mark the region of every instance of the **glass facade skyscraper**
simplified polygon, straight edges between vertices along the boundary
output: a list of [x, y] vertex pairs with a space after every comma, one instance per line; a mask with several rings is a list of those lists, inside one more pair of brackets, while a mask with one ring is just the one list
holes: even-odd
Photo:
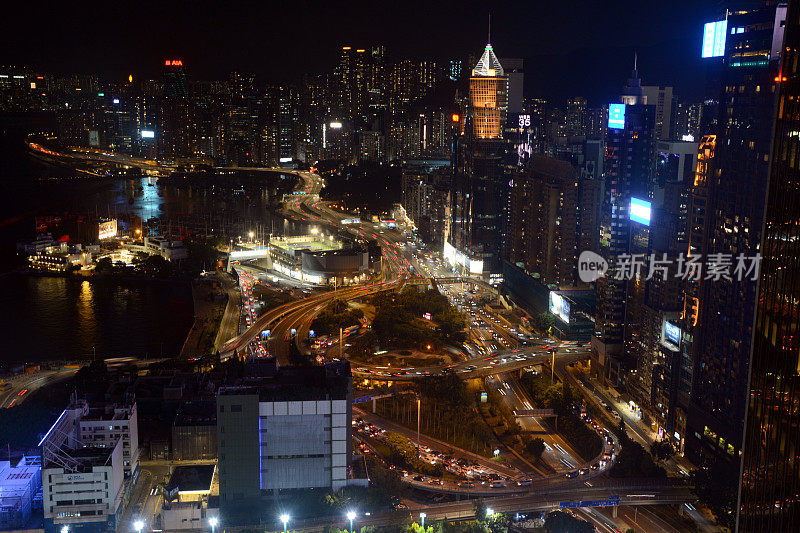
[[787, 16], [782, 62], [773, 85], [777, 94], [777, 107], [768, 184], [762, 252], [763, 257], [759, 281], [744, 448], [743, 472], [738, 523], [738, 530], [744, 532], [798, 531], [800, 527], [800, 363], [800, 214], [800, 137], [800, 66], [800, 10], [797, 2], [791, 2]]

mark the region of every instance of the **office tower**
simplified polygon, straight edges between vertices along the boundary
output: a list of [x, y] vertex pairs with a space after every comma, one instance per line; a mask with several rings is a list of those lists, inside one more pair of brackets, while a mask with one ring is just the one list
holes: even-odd
[[[601, 253], [608, 262], [611, 273], [618, 270], [620, 257], [632, 253], [632, 245], [645, 246], [641, 241], [646, 232], [646, 223], [631, 221], [630, 205], [635, 199], [645, 210], [649, 209], [650, 185], [654, 146], [653, 135], [654, 109], [644, 103], [644, 96], [638, 72], [635, 65], [618, 104], [610, 104], [606, 135], [605, 185], [602, 216]], [[601, 379], [608, 379], [613, 383], [622, 384], [627, 370], [635, 369], [635, 361], [626, 352], [624, 344], [626, 340], [626, 306], [629, 300], [636, 304], [641, 301], [641, 284], [636, 280], [617, 279], [608, 275], [596, 281], [597, 298], [595, 334], [592, 340], [592, 357], [598, 368]], [[636, 334], [638, 329], [631, 327], [627, 333]], [[632, 319], [640, 318], [630, 313]], [[633, 339], [627, 338], [629, 345]]]
[[800, 177], [796, 163], [797, 133], [800, 129], [800, 74], [798, 70], [798, 51], [800, 47], [800, 3], [789, 2], [780, 70], [773, 79], [778, 102], [767, 188], [766, 217], [761, 251], [763, 256], [759, 281], [743, 454], [743, 471], [737, 530], [751, 532], [787, 532], [800, 530], [798, 458], [800, 454], [797, 399], [800, 388], [798, 377], [800, 346], [799, 330], [800, 272], [797, 264], [800, 252], [797, 217], [800, 212]]
[[[707, 179], [707, 231], [703, 239], [701, 253], [707, 263], [718, 254], [733, 254], [733, 267], [737, 264], [736, 256], [752, 257], [760, 250], [773, 122], [766, 117], [774, 117], [775, 95], [773, 89], [778, 71], [785, 6], [773, 6], [728, 15], [722, 69], [715, 153]], [[708, 279], [706, 274], [696, 289], [698, 316], [693, 339], [694, 361], [694, 381], [688, 417], [686, 453], [696, 464], [723, 459], [737, 464], [741, 453], [756, 295], [756, 282], [748, 278]]]
[[566, 125], [566, 131], [567, 135], [576, 136], [587, 135], [587, 117], [586, 100], [582, 97], [575, 97], [567, 100]]
[[257, 360], [246, 363], [243, 376], [220, 388], [217, 395], [217, 415], [220, 505], [223, 510], [257, 504], [263, 491], [290, 489], [340, 489], [348, 484], [348, 460], [351, 452], [352, 384], [349, 362], [337, 362], [315, 367], [288, 367], [277, 370], [274, 363]]
[[500, 139], [507, 112], [507, 80], [505, 73], [490, 44], [487, 44], [484, 53], [473, 70], [470, 80], [470, 106], [472, 122], [472, 133], [474, 137], [481, 140], [488, 139]]
[[673, 87], [647, 86], [643, 86], [642, 88], [646, 104], [654, 106], [655, 110], [654, 137], [656, 141], [674, 139], [674, 125], [675, 99], [673, 93]]
[[507, 111], [508, 115], [513, 115], [523, 113], [524, 72], [524, 60], [521, 58], [503, 58], [500, 62], [503, 66], [504, 73], [507, 80]]
[[444, 256], [452, 264], [461, 268], [463, 272], [482, 276], [489, 281], [500, 281], [502, 274], [501, 255], [504, 244], [506, 220], [508, 205], [508, 185], [511, 177], [506, 174], [506, 161], [510, 156], [509, 144], [503, 137], [507, 106], [507, 80], [503, 69], [492, 48], [491, 44], [487, 44], [483, 54], [473, 70], [470, 78], [469, 105], [463, 139], [459, 141], [458, 151], [463, 153], [454, 169], [451, 215], [452, 225], [448, 241], [444, 247]]
[[182, 60], [165, 60], [163, 75], [163, 90], [161, 95], [158, 116], [158, 130], [156, 134], [159, 156], [169, 160], [187, 156], [189, 152], [190, 128], [189, 120], [190, 106], [188, 91]]

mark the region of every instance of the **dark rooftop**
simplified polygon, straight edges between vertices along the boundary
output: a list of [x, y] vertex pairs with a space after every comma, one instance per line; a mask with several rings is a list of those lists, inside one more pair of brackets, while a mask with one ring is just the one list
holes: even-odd
[[351, 386], [351, 371], [349, 362], [330, 362], [323, 366], [309, 366], [283, 367], [274, 372], [274, 362], [271, 366], [263, 362], [246, 363], [244, 376], [230, 381], [218, 390], [220, 395], [258, 394], [260, 401], [290, 401], [305, 400], [346, 399]]
[[165, 490], [169, 493], [177, 489], [178, 492], [201, 491], [210, 491], [214, 473], [215, 465], [193, 465], [189, 466], [176, 466]]

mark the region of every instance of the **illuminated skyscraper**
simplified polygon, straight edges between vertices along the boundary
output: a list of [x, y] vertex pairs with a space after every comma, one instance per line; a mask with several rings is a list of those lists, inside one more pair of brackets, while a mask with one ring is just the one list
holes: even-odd
[[190, 142], [189, 100], [185, 74], [184, 73], [182, 60], [166, 60], [164, 65], [163, 78], [163, 91], [160, 102], [158, 121], [159, 126], [156, 135], [159, 157], [167, 159], [173, 159], [189, 155]]
[[[707, 264], [718, 254], [730, 254], [736, 267], [736, 256], [752, 257], [760, 251], [768, 175], [775, 104], [775, 77], [778, 73], [786, 6], [771, 5], [747, 12], [738, 12], [727, 17], [727, 39], [723, 39], [719, 109], [714, 154], [707, 180], [706, 234], [700, 243], [700, 252]], [[686, 431], [686, 454], [697, 465], [722, 459], [738, 466], [741, 455], [756, 298], [756, 283], [749, 278], [709, 279], [706, 273], [697, 286], [692, 306], [697, 305], [697, 318], [693, 338], [693, 384]]]
[[[606, 135], [605, 190], [602, 213], [601, 253], [606, 259], [612, 272], [616, 271], [621, 257], [633, 253], [634, 248], [646, 247], [649, 220], [652, 164], [654, 147], [653, 130], [654, 114], [652, 106], [647, 105], [636, 65], [623, 91], [619, 103], [610, 104]], [[625, 332], [636, 333], [629, 322], [641, 318], [626, 308], [629, 304], [641, 301], [641, 283], [637, 280], [615, 279], [613, 275], [597, 279], [597, 296], [595, 334], [592, 340], [592, 355], [599, 367], [601, 376], [616, 384], [623, 384], [627, 370], [634, 370], [636, 363], [626, 346], [636, 341]], [[631, 203], [635, 197], [646, 216], [646, 223], [641, 217], [637, 223], [631, 220]]]
[[800, 277], [800, 226], [797, 221], [800, 210], [800, 172], [796, 163], [797, 133], [800, 129], [800, 71], [798, 64], [800, 45], [800, 3], [790, 2], [786, 19], [782, 64], [773, 80], [778, 102], [767, 188], [766, 217], [761, 252], [763, 256], [758, 291], [743, 457], [743, 474], [737, 530], [744, 532], [787, 532], [800, 530], [800, 503], [797, 498], [800, 488], [800, 430], [800, 413], [797, 402], [800, 395]]
[[464, 272], [482, 276], [489, 281], [500, 281], [502, 274], [501, 255], [505, 241], [508, 205], [508, 188], [511, 177], [506, 170], [506, 163], [511, 155], [511, 145], [503, 137], [507, 108], [507, 80], [504, 71], [491, 46], [487, 44], [483, 53], [472, 72], [469, 83], [470, 93], [466, 123], [456, 149], [460, 157], [455, 157], [451, 215], [452, 225], [444, 250], [445, 259], [461, 268]]
[[507, 107], [507, 80], [503, 68], [494, 53], [491, 44], [487, 44], [484, 52], [472, 73], [470, 80], [470, 100], [472, 115], [473, 136], [478, 139], [500, 139], [502, 135], [502, 128], [505, 122]]

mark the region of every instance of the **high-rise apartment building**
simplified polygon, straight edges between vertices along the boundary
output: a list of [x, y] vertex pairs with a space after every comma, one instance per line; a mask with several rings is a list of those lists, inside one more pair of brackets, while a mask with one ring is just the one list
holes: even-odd
[[567, 102], [566, 125], [566, 131], [567, 135], [578, 136], [587, 134], [587, 118], [586, 99], [582, 97], [569, 98]]
[[557, 160], [540, 154], [533, 154], [528, 169], [515, 175], [511, 192], [510, 228], [508, 252], [509, 261], [519, 265], [545, 285], [556, 285], [562, 288], [582, 286], [577, 271], [579, 254], [585, 250], [598, 251], [598, 219], [601, 196], [601, 182], [581, 175], [580, 169], [568, 161]]

